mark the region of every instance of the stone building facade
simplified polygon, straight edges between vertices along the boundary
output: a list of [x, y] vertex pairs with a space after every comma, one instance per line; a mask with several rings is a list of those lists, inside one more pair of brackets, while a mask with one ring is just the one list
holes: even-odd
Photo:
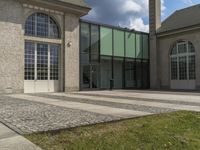
[[[76, 0], [71, 2], [62, 0], [48, 0], [50, 1], [42, 0], [1, 0], [0, 3], [0, 63], [1, 61], [0, 70], [0, 93], [18, 93], [29, 92], [30, 90], [24, 88], [27, 86], [32, 88], [31, 91], [34, 92], [36, 84], [28, 85], [24, 82], [24, 68], [26, 67], [24, 62], [25, 58], [25, 41], [31, 41], [35, 43], [49, 43], [56, 44], [60, 46], [59, 55], [59, 77], [59, 83], [56, 88], [60, 91], [75, 91], [79, 90], [79, 18], [84, 15], [88, 13], [90, 9], [82, 0]], [[50, 16], [56, 23], [60, 34], [59, 38], [50, 38], [42, 36], [30, 36], [25, 34], [25, 25], [28, 17], [35, 13], [39, 13]], [[54, 82], [52, 85], [52, 89], [49, 89], [49, 87], [45, 87], [46, 89], [42, 92], [47, 92], [50, 90], [54, 91]], [[51, 26], [50, 27], [52, 32], [56, 29]], [[30, 65], [30, 62], [27, 63]], [[49, 76], [49, 69], [48, 74]]]
[[191, 90], [200, 90], [200, 67], [199, 69], [200, 61], [200, 43], [200, 6], [197, 5], [174, 12], [171, 16], [161, 23], [161, 4], [160, 0], [151, 0], [150, 3], [150, 59], [151, 73], [150, 78], [151, 84], [151, 88], [156, 89], [168, 89]]

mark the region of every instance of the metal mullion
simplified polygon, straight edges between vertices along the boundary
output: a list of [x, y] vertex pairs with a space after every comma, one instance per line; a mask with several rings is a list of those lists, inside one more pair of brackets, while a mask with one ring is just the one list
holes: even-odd
[[50, 37], [50, 17], [48, 15], [48, 37]]
[[34, 72], [35, 70], [35, 82], [37, 79], [37, 43], [34, 43], [35, 47], [35, 62], [34, 67], [35, 65], [34, 69], [35, 67]]
[[187, 41], [187, 54], [186, 58], [187, 68], [186, 67], [187, 71], [187, 79], [189, 82], [190, 77], [189, 76], [189, 45]]
[[114, 80], [114, 30], [112, 28], [112, 66], [111, 64], [112, 72], [112, 80]]
[[136, 63], [137, 63], [136, 59], [137, 55], [136, 57], [137, 53], [137, 44], [136, 46], [137, 42], [136, 36], [137, 37], [135, 33], [135, 64], [134, 63], [135, 71], [134, 70], [135, 78], [135, 87], [137, 90], [137, 84], [138, 86], [137, 79], [137, 64]]
[[144, 53], [143, 55], [144, 49], [143, 43], [144, 45], [143, 41], [143, 37], [144, 38], [142, 34], [141, 35], [140, 39], [141, 37], [140, 41], [141, 39], [141, 43], [139, 44], [142, 44], [142, 54], [141, 67], [142, 71], [141, 72], [142, 76], [141, 83], [141, 85], [142, 83], [141, 88], [144, 89], [144, 80], [143, 82], [144, 78], [144, 69], [143, 71], [144, 67], [143, 64], [144, 66], [143, 61], [143, 57]]
[[48, 81], [50, 81], [50, 44], [48, 44]]
[[92, 53], [91, 52], [91, 39], [92, 41], [91, 36], [92, 36], [91, 33], [91, 24], [89, 24], [89, 60], [90, 66], [92, 62], [91, 57]]
[[37, 36], [37, 12], [35, 15], [35, 36]]
[[125, 90], [126, 86], [126, 69], [125, 71], [126, 67], [126, 48], [127, 50], [126, 43], [126, 33], [124, 30], [124, 52], [123, 65], [123, 82], [122, 80], [123, 84], [123, 87]]

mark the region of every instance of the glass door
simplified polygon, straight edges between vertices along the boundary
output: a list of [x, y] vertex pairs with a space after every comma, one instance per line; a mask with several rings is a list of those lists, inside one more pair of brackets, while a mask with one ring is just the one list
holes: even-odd
[[36, 43], [30, 42], [26, 42], [25, 45], [25, 72], [24, 91], [25, 93], [29, 93], [50, 92], [55, 92], [59, 91], [59, 52], [60, 46], [55, 44]]
[[83, 66], [82, 67], [82, 86], [81, 84], [82, 89], [95, 89], [99, 88], [99, 69], [98, 65], [85, 65]]

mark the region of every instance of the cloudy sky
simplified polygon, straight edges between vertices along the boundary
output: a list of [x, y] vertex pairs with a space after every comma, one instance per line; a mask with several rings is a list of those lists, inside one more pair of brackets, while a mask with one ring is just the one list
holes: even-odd
[[[150, 0], [85, 0], [85, 1], [88, 5], [92, 7], [92, 9], [88, 15], [82, 18], [84, 19], [102, 23], [107, 24], [124, 27], [127, 27], [131, 29], [134, 29], [148, 32], [148, 1]], [[168, 16], [176, 10], [179, 9], [193, 5], [200, 3], [200, 0], [161, 0], [162, 2], [162, 20], [166, 19]]]

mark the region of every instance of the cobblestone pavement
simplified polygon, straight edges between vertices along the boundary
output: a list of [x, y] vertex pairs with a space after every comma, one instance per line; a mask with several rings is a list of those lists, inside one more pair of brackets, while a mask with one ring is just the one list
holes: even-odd
[[98, 123], [111, 121], [120, 119], [120, 118], [112, 116], [107, 115], [103, 115], [89, 112], [61, 107], [33, 102], [12, 98], [5, 96], [1, 96], [0, 99], [0, 121], [2, 122], [14, 130], [21, 134], [28, 134], [28, 133], [44, 131], [61, 129], [68, 128], [85, 125], [94, 124]]

